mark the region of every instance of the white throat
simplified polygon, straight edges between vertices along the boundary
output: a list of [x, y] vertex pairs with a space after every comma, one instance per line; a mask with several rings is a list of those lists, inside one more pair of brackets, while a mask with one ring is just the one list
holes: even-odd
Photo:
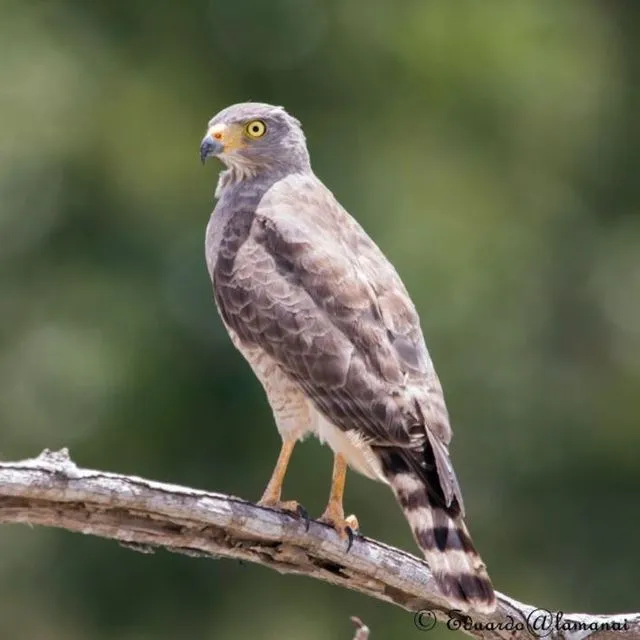
[[225, 163], [227, 167], [226, 171], [221, 172], [219, 178], [215, 192], [215, 198], [218, 199], [220, 197], [223, 190], [249, 178], [253, 178], [257, 173], [257, 167], [254, 165], [245, 161], [238, 162], [236, 158], [234, 161]]

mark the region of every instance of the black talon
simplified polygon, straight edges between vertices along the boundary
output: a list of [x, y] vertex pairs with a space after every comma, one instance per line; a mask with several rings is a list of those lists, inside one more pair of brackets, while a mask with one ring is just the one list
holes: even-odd
[[346, 532], [348, 537], [348, 542], [346, 552], [347, 553], [349, 552], [352, 546], [354, 541], [358, 534], [351, 527], [347, 526], [346, 528]]
[[296, 512], [298, 517], [304, 521], [305, 525], [305, 531], [308, 532], [310, 527], [310, 518], [308, 513], [306, 509], [302, 505], [298, 505]]

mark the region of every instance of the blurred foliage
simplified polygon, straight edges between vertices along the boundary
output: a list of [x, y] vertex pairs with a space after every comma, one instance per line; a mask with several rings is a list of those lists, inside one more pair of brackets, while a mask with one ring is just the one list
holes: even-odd
[[[283, 104], [304, 123], [316, 172], [361, 222], [397, 266], [417, 304], [429, 346], [445, 387], [455, 430], [453, 454], [465, 494], [471, 529], [499, 589], [542, 606], [603, 612], [638, 609], [640, 392], [640, 7], [635, 1], [578, 0], [526, 2], [419, 0], [186, 0], [180, 3], [142, 0], [0, 0], [0, 451], [3, 459], [19, 459], [68, 444], [77, 463], [258, 498], [278, 451], [278, 437], [261, 388], [226, 336], [216, 313], [203, 257], [204, 229], [212, 206], [213, 166], [199, 167], [198, 146], [208, 118], [229, 103], [251, 99]], [[144, 557], [107, 542], [56, 531], [6, 527], [0, 531], [0, 638], [33, 640], [215, 638], [306, 639], [351, 638], [350, 614], [362, 616], [376, 638], [418, 638], [410, 614], [350, 592], [251, 566], [200, 561], [163, 553]], [[414, 551], [407, 525], [387, 490], [352, 474], [345, 499], [368, 534]], [[288, 493], [319, 514], [328, 493], [331, 460], [328, 450], [311, 441], [297, 449], [288, 478]]]

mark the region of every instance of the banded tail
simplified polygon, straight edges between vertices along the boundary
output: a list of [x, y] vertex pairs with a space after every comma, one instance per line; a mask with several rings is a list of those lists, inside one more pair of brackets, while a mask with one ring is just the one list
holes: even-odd
[[415, 539], [444, 595], [458, 608], [466, 612], [491, 613], [496, 607], [495, 593], [484, 564], [474, 546], [463, 519], [458, 501], [456, 497], [448, 507], [441, 492], [435, 467], [420, 473], [406, 456], [411, 456], [410, 452], [386, 450], [381, 455], [384, 472], [412, 530]]

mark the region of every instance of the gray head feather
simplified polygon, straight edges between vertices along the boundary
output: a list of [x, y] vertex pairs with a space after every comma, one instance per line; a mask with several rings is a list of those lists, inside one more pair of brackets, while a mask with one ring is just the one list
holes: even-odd
[[246, 175], [261, 173], [267, 171], [285, 175], [292, 173], [303, 173], [310, 170], [310, 162], [304, 134], [299, 121], [285, 111], [283, 107], [270, 105], [265, 103], [247, 102], [232, 105], [221, 111], [210, 120], [209, 127], [221, 124], [230, 125], [244, 125], [254, 120], [261, 120], [266, 126], [266, 133], [258, 138], [245, 137], [243, 146], [228, 153], [219, 154], [220, 160], [230, 169]]

